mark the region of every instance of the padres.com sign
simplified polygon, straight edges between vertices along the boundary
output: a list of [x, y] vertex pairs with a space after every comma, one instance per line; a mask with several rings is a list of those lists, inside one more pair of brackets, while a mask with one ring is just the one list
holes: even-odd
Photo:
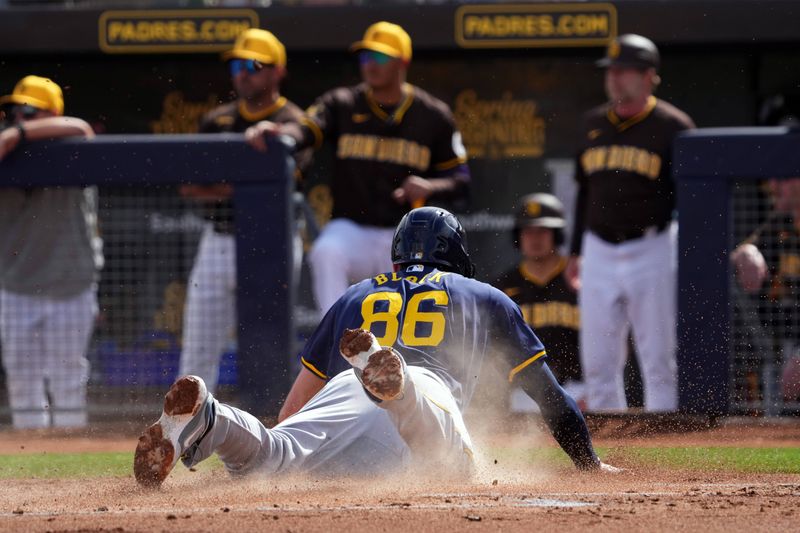
[[106, 11], [99, 17], [99, 46], [105, 53], [160, 53], [183, 52], [216, 52], [229, 48], [239, 34], [252, 27], [258, 27], [258, 14], [252, 10], [243, 9], [239, 10], [163, 10], [141, 11]]
[[564, 4], [555, 2], [547, 4], [509, 5], [466, 5], [456, 9], [455, 40], [458, 45], [465, 48], [553, 47], [568, 46], [604, 46], [617, 35], [617, 13], [613, 4]]

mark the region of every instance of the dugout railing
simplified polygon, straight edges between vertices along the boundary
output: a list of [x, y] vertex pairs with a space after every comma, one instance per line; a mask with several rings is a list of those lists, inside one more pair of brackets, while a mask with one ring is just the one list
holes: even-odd
[[[764, 180], [800, 177], [800, 131], [781, 127], [770, 128], [745, 128], [701, 129], [681, 135], [675, 142], [673, 173], [677, 181], [677, 201], [680, 221], [679, 238], [678, 353], [680, 405], [683, 412], [715, 415], [734, 414], [777, 415], [798, 410], [796, 400], [782, 398], [779, 393], [780, 367], [791, 354], [782, 353], [774, 326], [777, 310], [770, 311], [771, 301], [762, 294], [760, 310], [755, 309], [753, 299], [743, 293], [735, 281], [729, 254], [767, 215], [769, 204], [762, 187]], [[764, 306], [772, 315], [764, 320]]]
[[[223, 373], [233, 364], [236, 403], [261, 416], [276, 415], [291, 382], [291, 352], [293, 348], [291, 210], [294, 165], [288, 146], [280, 140], [272, 140], [266, 155], [247, 147], [241, 134], [211, 135], [103, 135], [90, 141], [70, 140], [25, 145], [0, 162], [0, 183], [4, 187], [41, 187], [92, 186], [98, 187], [100, 235], [106, 240], [106, 270], [100, 272], [99, 321], [88, 357], [93, 366], [89, 384], [90, 416], [154, 414], [176, 371], [181, 335], [170, 335], [169, 317], [179, 320], [181, 309], [170, 309], [169, 282], [187, 273], [194, 258], [199, 232], [206, 223], [177, 192], [180, 184], [233, 184], [233, 211], [236, 246], [236, 338], [234, 362], [223, 360]], [[135, 321], [143, 322], [133, 337], [121, 342], [119, 332]], [[158, 304], [143, 303], [142, 292], [165, 293]], [[0, 416], [9, 420], [5, 389], [0, 404]], [[168, 235], [176, 232], [189, 237], [169, 240]]]

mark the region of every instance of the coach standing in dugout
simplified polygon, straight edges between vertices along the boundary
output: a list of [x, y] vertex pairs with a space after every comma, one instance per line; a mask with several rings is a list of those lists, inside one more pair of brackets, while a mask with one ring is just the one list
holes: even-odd
[[[0, 341], [14, 428], [79, 427], [87, 426], [86, 388], [89, 375], [89, 364], [86, 354], [97, 314], [97, 276], [102, 264], [102, 244], [97, 231], [97, 201], [95, 188], [68, 187], [2, 188], [0, 195]], [[61, 88], [50, 79], [37, 76], [27, 76], [17, 83], [12, 94], [0, 98], [0, 105], [10, 126], [0, 131], [0, 164], [14, 150], [24, 149], [26, 142], [71, 137], [92, 138], [94, 134], [90, 126], [81, 119], [63, 116], [64, 100]]]
[[678, 133], [694, 127], [692, 119], [675, 107], [652, 96], [660, 80], [657, 71], [660, 59], [656, 45], [643, 36], [628, 34], [615, 39], [597, 65], [605, 68], [605, 87], [609, 102], [588, 112], [584, 120], [582, 146], [578, 154], [576, 176], [579, 187], [570, 260], [566, 274], [574, 287], [580, 286], [579, 301], [582, 325], [580, 338], [581, 354], [589, 410], [621, 410], [627, 408], [623, 380], [628, 330], [632, 326], [644, 387], [644, 406], [646, 411], [673, 411], [677, 409], [676, 321], [677, 281], [677, 226], [674, 222], [675, 194], [671, 171], [672, 141]]
[[357, 52], [363, 83], [355, 86], [338, 88], [324, 94], [307, 110], [307, 115], [299, 124], [279, 125], [269, 122], [261, 122], [247, 132], [248, 141], [257, 149], [266, 150], [265, 135], [287, 134], [295, 139], [299, 148], [310, 146], [318, 148], [326, 141], [335, 146], [335, 161], [331, 179], [333, 202], [332, 218], [313, 245], [309, 255], [315, 299], [323, 315], [355, 280], [391, 270], [390, 255], [393, 229], [406, 211], [431, 201], [450, 200], [467, 195], [469, 179], [465, 149], [448, 106], [423, 90], [405, 82], [412, 55], [412, 44], [409, 35], [400, 26], [387, 22], [378, 22], [368, 28], [362, 40], [353, 44], [350, 49]]
[[[202, 237], [190, 277], [184, 317], [184, 333], [179, 375], [192, 374], [202, 377], [212, 392], [216, 389], [221, 357], [228, 342], [232, 337], [236, 323], [236, 273], [232, 189], [228, 183], [210, 186], [186, 185], [181, 188], [182, 195], [196, 199], [203, 205], [204, 215], [209, 221]], [[301, 120], [302, 110], [280, 94], [280, 84], [286, 74], [286, 55], [284, 45], [271, 33], [262, 29], [248, 29], [238, 37], [232, 50], [223, 54], [238, 99], [213, 109], [202, 118], [198, 129], [202, 133], [243, 132], [258, 121], [267, 119], [277, 123]], [[310, 162], [311, 150], [304, 150], [295, 154], [299, 178], [301, 172]], [[296, 245], [295, 255], [299, 265], [301, 247]]]

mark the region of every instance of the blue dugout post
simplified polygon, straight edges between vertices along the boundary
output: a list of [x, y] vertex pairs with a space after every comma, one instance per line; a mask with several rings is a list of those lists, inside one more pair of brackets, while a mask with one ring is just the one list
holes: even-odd
[[287, 146], [278, 140], [271, 140], [267, 154], [257, 152], [245, 144], [241, 134], [199, 135], [103, 135], [89, 141], [79, 140], [33, 143], [19, 148], [0, 163], [0, 185], [11, 187], [76, 186], [103, 186], [152, 188], [190, 183], [198, 184], [229, 183], [234, 185], [234, 215], [236, 223], [237, 259], [238, 352], [240, 405], [258, 416], [276, 415], [290, 386], [289, 361], [293, 335], [290, 281], [292, 259], [290, 201], [293, 184], [294, 164]]
[[674, 145], [673, 172], [677, 186], [677, 204], [679, 216], [678, 335], [679, 406], [682, 412], [715, 416], [727, 414], [730, 397], [730, 320], [731, 310], [729, 290], [732, 221], [731, 216], [731, 186], [737, 180], [800, 177], [800, 131], [777, 127], [773, 128], [743, 128], [701, 129], [684, 133], [677, 138]]

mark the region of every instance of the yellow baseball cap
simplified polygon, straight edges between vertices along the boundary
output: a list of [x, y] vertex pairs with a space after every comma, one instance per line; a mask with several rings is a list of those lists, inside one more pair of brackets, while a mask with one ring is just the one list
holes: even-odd
[[395, 58], [399, 58], [407, 62], [411, 60], [412, 54], [412, 42], [410, 36], [401, 26], [384, 21], [380, 21], [370, 26], [366, 31], [362, 40], [354, 43], [350, 46], [350, 51], [365, 50], [371, 50], [385, 54]]
[[0, 98], [0, 105], [9, 104], [29, 105], [44, 110], [48, 110], [58, 115], [62, 115], [64, 108], [64, 102], [62, 89], [54, 82], [47, 78], [31, 75], [29, 75], [20, 80], [16, 85], [11, 95], [7, 95]]
[[251, 28], [241, 33], [236, 40], [233, 49], [226, 52], [222, 56], [224, 60], [237, 59], [252, 59], [258, 61], [263, 64], [272, 64], [282, 67], [286, 66], [286, 53], [284, 45], [279, 41], [275, 35], [268, 31], [256, 28]]

